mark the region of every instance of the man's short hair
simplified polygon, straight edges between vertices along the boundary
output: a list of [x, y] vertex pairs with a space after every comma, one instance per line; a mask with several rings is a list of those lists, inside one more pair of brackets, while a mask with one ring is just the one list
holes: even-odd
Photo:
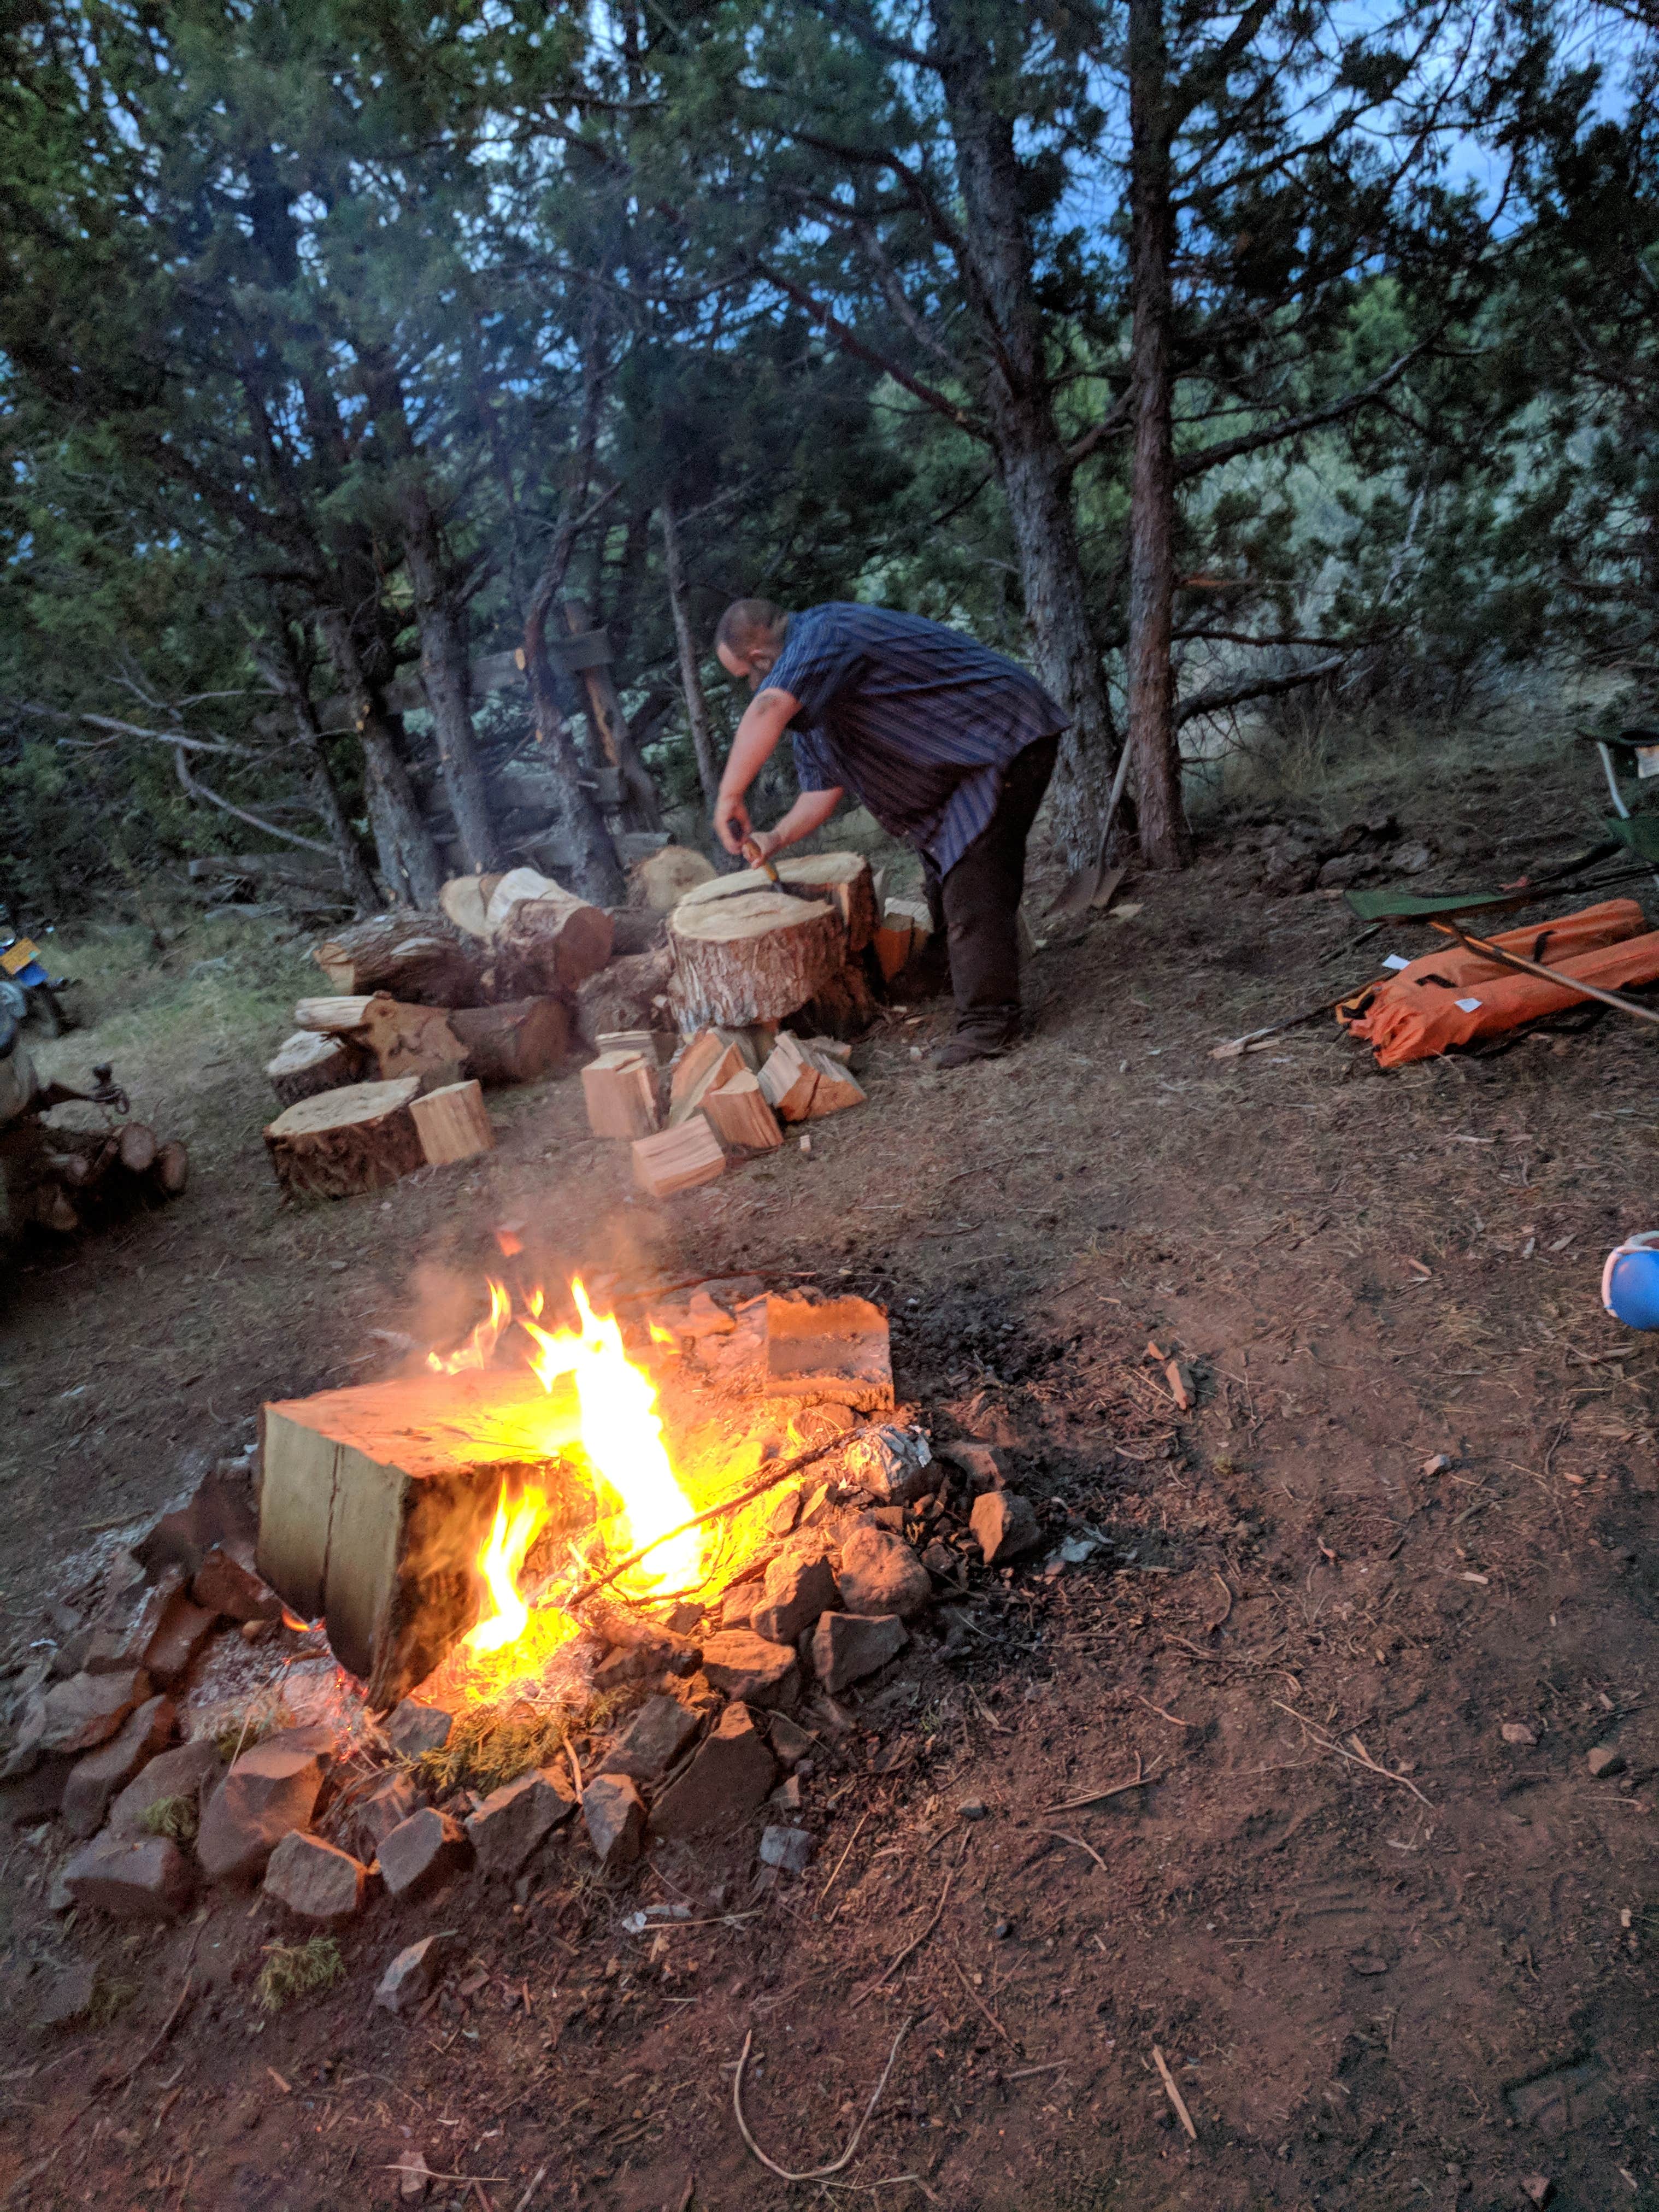
[[741, 659], [758, 647], [777, 643], [789, 619], [786, 610], [764, 599], [742, 599], [731, 604], [721, 617], [715, 635], [715, 644]]

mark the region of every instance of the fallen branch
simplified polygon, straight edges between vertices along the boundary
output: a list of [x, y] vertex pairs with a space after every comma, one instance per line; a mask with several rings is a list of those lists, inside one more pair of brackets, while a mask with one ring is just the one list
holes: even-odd
[[1152, 2057], [1166, 2092], [1188, 2136], [1194, 2141], [1197, 2141], [1197, 2132], [1190, 2114], [1162, 2051], [1158, 2046], [1152, 2046]]
[[905, 2020], [893, 2042], [886, 2064], [844, 2153], [836, 2161], [809, 2172], [795, 2172], [785, 2169], [761, 2149], [750, 2130], [742, 2110], [741, 2094], [744, 2075], [752, 2041], [753, 2030], [747, 2031], [733, 2079], [733, 2107], [738, 2126], [746, 2145], [759, 2161], [775, 2175], [789, 2183], [823, 2180], [843, 2170], [852, 2160], [892, 2071], [901, 2045], [915, 2022], [915, 2014]]
[[841, 1872], [859, 1835], [871, 1815], [867, 1808], [861, 1816], [829, 1879], [820, 1893], [818, 1903], [820, 1908]]
[[968, 1975], [959, 1963], [956, 1963], [956, 1971], [967, 1995], [997, 2034], [1012, 2045], [1012, 2039], [1009, 2032], [975, 1990]]
[[737, 1510], [783, 1480], [837, 1449], [844, 1439], [839, 1435], [787, 1462], [780, 1463], [767, 1476], [738, 1494], [684, 1521], [623, 1558], [602, 1574], [580, 1585], [570, 1596], [556, 1601], [568, 1610], [575, 1608], [671, 1540]]
[[1099, 1853], [1083, 1838], [1066, 1832], [1047, 1832], [1055, 1839], [1071, 1844], [1085, 1851], [1103, 1872], [1108, 1871], [1105, 1862]]
[[1358, 1747], [1351, 1751], [1328, 1735], [1304, 1715], [1279, 1700], [1272, 1699], [1269, 1703], [1295, 1719], [1313, 1736], [1320, 1747], [1346, 1761], [1404, 1788], [1430, 1811], [1437, 1808], [1409, 1778], [1384, 1767], [1364, 1752], [1357, 1737], [1351, 1736], [1350, 1741]]

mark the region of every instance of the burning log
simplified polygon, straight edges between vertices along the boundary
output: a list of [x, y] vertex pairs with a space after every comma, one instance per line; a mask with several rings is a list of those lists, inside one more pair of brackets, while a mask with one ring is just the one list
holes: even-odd
[[461, 932], [446, 914], [404, 910], [374, 916], [315, 945], [311, 955], [335, 991], [345, 996], [384, 991], [404, 1001], [441, 1007], [476, 1005], [483, 998], [484, 955], [464, 940]]
[[285, 1110], [264, 1132], [276, 1180], [286, 1195], [341, 1197], [391, 1184], [425, 1164], [421, 1138], [410, 1109], [421, 1088], [418, 1078], [407, 1076], [396, 1080], [358, 1084], [308, 1098]]
[[[488, 1591], [478, 1565], [499, 1515], [580, 1435], [574, 1395], [567, 1389], [551, 1395], [533, 1374], [472, 1370], [340, 1390], [264, 1407], [258, 1571], [295, 1614], [324, 1620], [334, 1656], [365, 1682], [368, 1701], [376, 1711], [388, 1708], [427, 1677], [479, 1618]], [[538, 1493], [555, 1529], [576, 1530], [593, 1520], [592, 1492], [566, 1465], [557, 1489]]]
[[410, 1075], [425, 1079], [428, 1087], [459, 1079], [466, 1054], [444, 1010], [401, 1003], [381, 993], [301, 1000], [295, 1009], [298, 1028], [345, 1038], [361, 1058], [370, 1081], [385, 1082]]
[[476, 1079], [440, 1088], [412, 1100], [410, 1108], [428, 1164], [445, 1164], [475, 1157], [495, 1148], [493, 1129], [482, 1098], [481, 1085]]
[[571, 1050], [572, 1025], [569, 1010], [561, 1000], [550, 996], [536, 996], [506, 1001], [491, 1006], [456, 1010], [449, 1015], [450, 1025], [464, 1048], [473, 1074], [487, 1086], [532, 1082], [560, 1073]]

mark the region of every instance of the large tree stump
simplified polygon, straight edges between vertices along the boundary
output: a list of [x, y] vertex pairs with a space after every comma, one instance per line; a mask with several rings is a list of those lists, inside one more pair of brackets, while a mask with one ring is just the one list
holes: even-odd
[[536, 996], [451, 1012], [448, 1023], [464, 1048], [473, 1075], [488, 1085], [532, 1082], [559, 1073], [570, 1051], [572, 1021], [569, 1008], [559, 1000], [547, 996]]
[[410, 1107], [422, 1088], [418, 1078], [406, 1077], [397, 1080], [356, 1084], [306, 1100], [285, 1110], [264, 1131], [274, 1171], [285, 1194], [341, 1197], [389, 1185], [425, 1164], [425, 1154]]
[[[805, 890], [821, 890], [836, 903], [846, 930], [848, 951], [858, 955], [873, 940], [879, 920], [872, 870], [863, 856], [848, 852], [781, 856], [774, 861], [781, 882]], [[673, 920], [679, 922], [687, 909], [750, 894], [767, 886], [768, 878], [757, 869], [713, 878], [687, 890], [676, 905]]]
[[459, 929], [443, 913], [404, 911], [374, 916], [315, 945], [312, 956], [336, 992], [349, 995], [385, 991], [401, 1000], [439, 1007], [477, 1005], [483, 1000], [485, 955], [482, 948], [466, 942]]
[[832, 900], [807, 902], [774, 890], [757, 890], [711, 900], [690, 893], [670, 915], [668, 935], [675, 962], [671, 998], [684, 1032], [708, 1025], [735, 1029], [787, 1017], [810, 1000], [844, 964], [848, 938], [840, 912]]

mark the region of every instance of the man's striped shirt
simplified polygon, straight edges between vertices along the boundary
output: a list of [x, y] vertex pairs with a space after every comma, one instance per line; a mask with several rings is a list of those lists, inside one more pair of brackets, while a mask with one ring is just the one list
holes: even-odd
[[994, 811], [1007, 764], [1029, 744], [1066, 727], [1068, 718], [1026, 670], [957, 632], [920, 617], [849, 603], [829, 603], [792, 617], [781, 654], [762, 686], [787, 691], [800, 702], [791, 726], [798, 781], [802, 792], [845, 787], [891, 833], [925, 854], [944, 876], [987, 826]]

